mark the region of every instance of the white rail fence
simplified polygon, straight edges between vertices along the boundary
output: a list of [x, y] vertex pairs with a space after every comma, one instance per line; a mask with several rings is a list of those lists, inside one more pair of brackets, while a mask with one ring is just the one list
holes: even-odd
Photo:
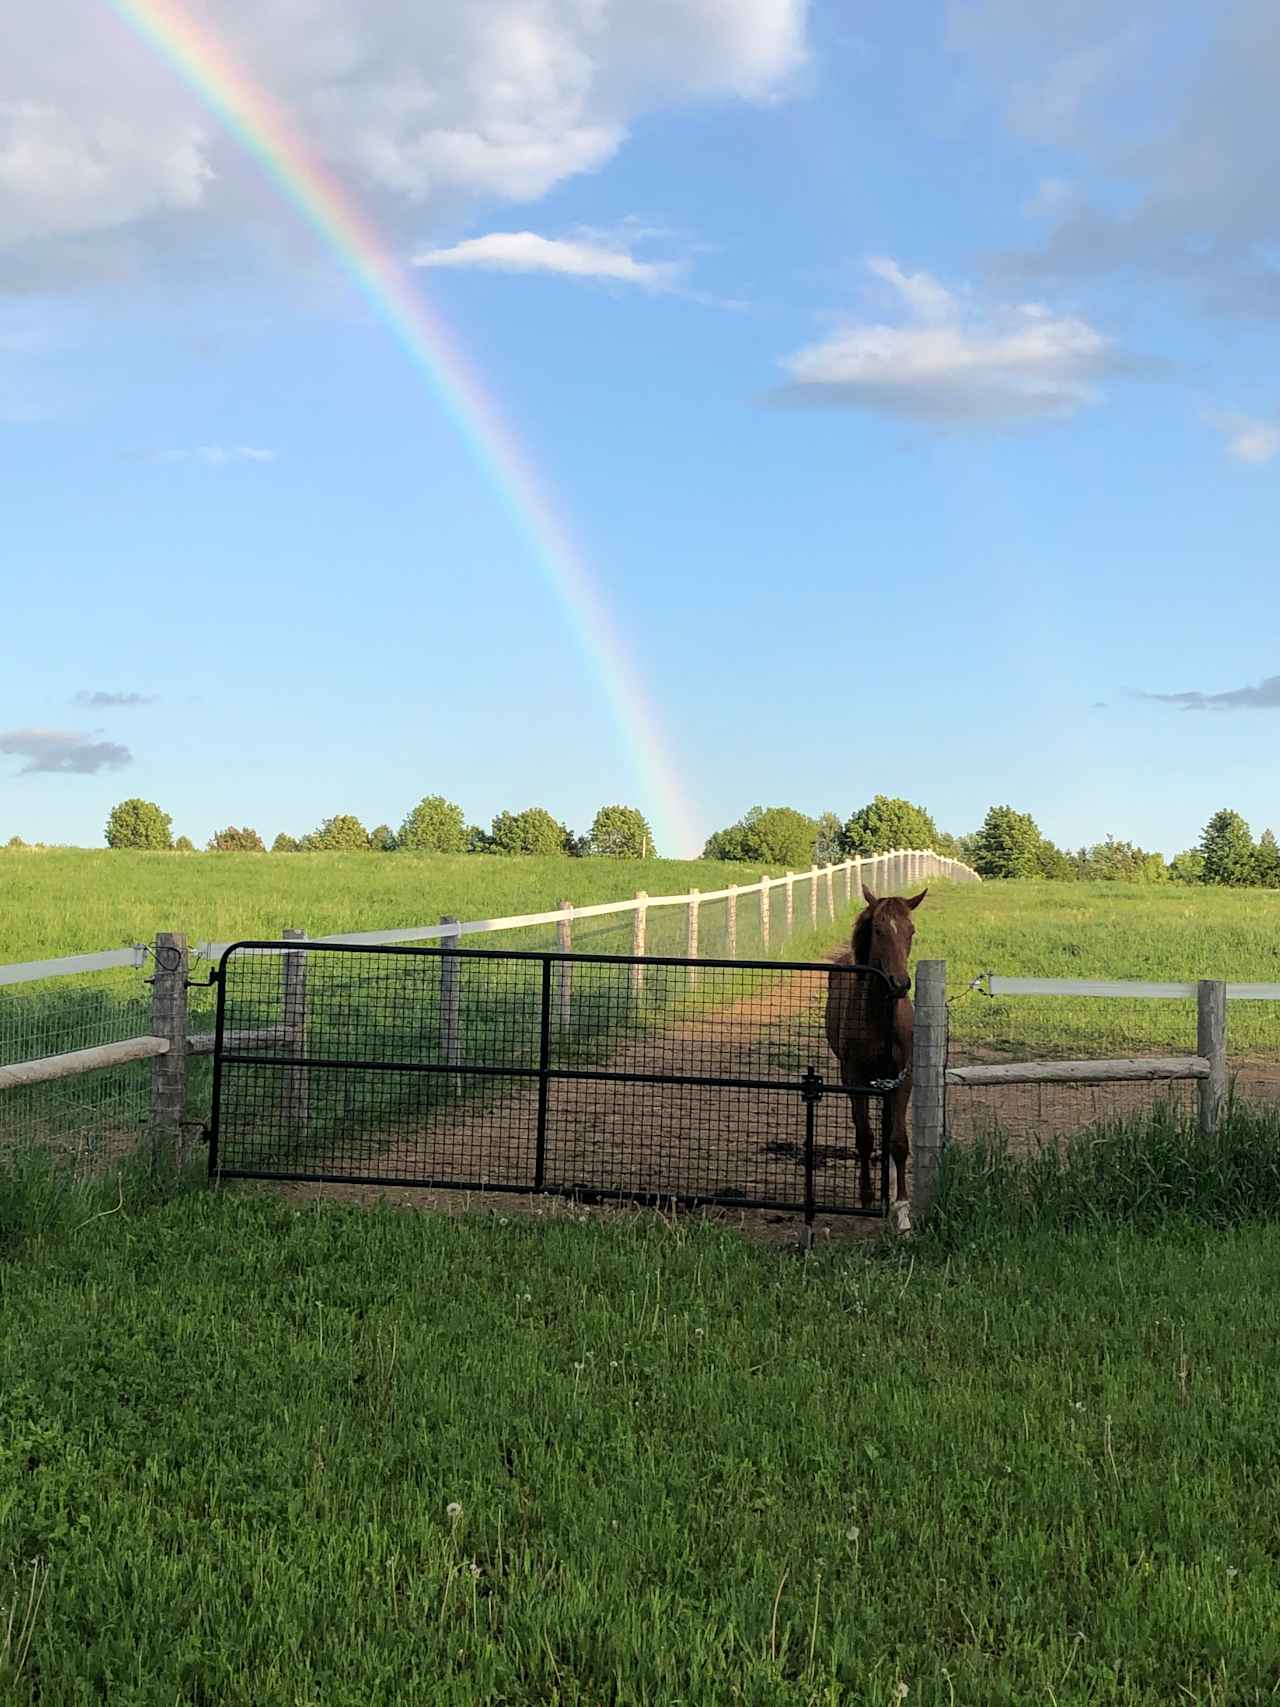
[[[972, 868], [928, 850], [893, 850], [883, 854], [852, 859], [718, 891], [654, 897], [641, 892], [629, 900], [577, 906], [567, 901], [551, 912], [482, 920], [443, 919], [438, 924], [313, 937], [291, 928], [282, 935], [304, 947], [308, 942], [369, 945], [436, 941], [456, 947], [464, 936], [554, 925], [559, 950], [572, 952], [574, 921], [631, 915], [631, 954], [645, 955], [649, 915], [661, 909], [685, 909], [682, 947], [691, 959], [698, 957], [700, 913], [712, 903], [725, 903], [724, 958], [737, 959], [739, 926], [746, 908], [755, 908], [752, 934], [766, 954], [801, 928], [835, 920], [839, 905], [852, 906], [864, 886], [887, 895], [939, 878], [960, 882], [980, 881]], [[116, 1042], [0, 1065], [0, 1091], [21, 1089], [146, 1060], [152, 1061], [150, 1125], [153, 1146], [177, 1152], [183, 1119], [188, 1058], [213, 1052], [213, 1032], [188, 1032], [187, 997], [190, 958], [185, 935], [160, 932], [153, 942], [95, 953], [0, 965], [0, 987], [142, 966], [153, 958], [151, 1032]], [[271, 1029], [285, 1043], [295, 1042], [297, 993], [285, 990], [286, 1025]], [[195, 952], [209, 961], [219, 958], [229, 943], [201, 943]], [[285, 974], [296, 982], [302, 956], [286, 955]], [[257, 1041], [268, 1041], [267, 1033], [253, 1033]]]

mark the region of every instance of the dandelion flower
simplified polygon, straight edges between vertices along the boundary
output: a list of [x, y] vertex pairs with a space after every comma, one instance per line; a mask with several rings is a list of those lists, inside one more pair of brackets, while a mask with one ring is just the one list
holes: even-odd
[[461, 1517], [463, 1508], [460, 1503], [455, 1501], [448, 1504], [446, 1508], [446, 1514], [449, 1519], [455, 1521]]

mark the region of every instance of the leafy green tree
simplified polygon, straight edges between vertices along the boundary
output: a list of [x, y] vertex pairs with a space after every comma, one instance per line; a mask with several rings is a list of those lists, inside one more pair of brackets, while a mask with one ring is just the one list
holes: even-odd
[[26, 851], [27, 845], [20, 836], [14, 835], [9, 839], [5, 845], [7, 851]]
[[542, 807], [531, 807], [519, 813], [501, 812], [492, 821], [492, 839], [494, 851], [506, 855], [550, 855], [566, 853], [571, 835], [567, 827], [557, 821]]
[[396, 851], [454, 854], [468, 851], [468, 833], [462, 808], [439, 794], [425, 797], [409, 812], [396, 836]]
[[310, 848], [316, 851], [366, 851], [370, 848], [369, 833], [357, 817], [350, 814], [339, 814], [325, 820], [306, 840]]
[[265, 847], [261, 837], [257, 831], [249, 827], [240, 828], [230, 826], [212, 835], [207, 844], [207, 851], [216, 852], [266, 852]]
[[173, 851], [181, 853], [194, 853], [196, 849], [192, 839], [184, 835], [177, 838], [173, 845]]
[[1078, 861], [1081, 876], [1092, 880], [1134, 882], [1158, 882], [1167, 880], [1168, 870], [1162, 855], [1145, 851], [1131, 842], [1108, 836], [1104, 841], [1081, 851]]
[[750, 809], [737, 824], [715, 833], [706, 842], [703, 858], [719, 860], [736, 860], [795, 868], [806, 868], [813, 862], [818, 833], [818, 822], [794, 809], [786, 807], [765, 808], [757, 806]]
[[1037, 850], [1036, 861], [1036, 875], [1045, 879], [1057, 881], [1075, 881], [1079, 875], [1076, 863], [1068, 855], [1047, 839], [1042, 838]]
[[748, 860], [751, 856], [748, 847], [747, 832], [742, 823], [712, 833], [705, 843], [702, 856], [705, 860], [732, 862]]
[[378, 852], [386, 852], [393, 851], [395, 846], [394, 834], [389, 825], [381, 824], [373, 829], [369, 834], [368, 842], [371, 850]]
[[602, 806], [595, 816], [588, 838], [590, 852], [597, 856], [639, 859], [655, 857], [653, 835], [648, 823], [639, 809], [623, 805]]
[[1203, 883], [1205, 862], [1203, 853], [1197, 849], [1181, 852], [1169, 863], [1168, 874], [1172, 881], [1186, 884]]
[[815, 822], [815, 838], [812, 858], [815, 863], [822, 865], [838, 863], [844, 858], [843, 824], [836, 812], [828, 811], [819, 815]]
[[157, 804], [135, 797], [118, 803], [111, 809], [106, 828], [107, 847], [114, 849], [127, 849], [168, 850], [172, 844], [172, 819]]
[[478, 825], [469, 825], [466, 830], [466, 852], [475, 854], [493, 852], [493, 847], [492, 839], [488, 832]]
[[296, 838], [291, 836], [284, 832], [280, 832], [273, 842], [271, 850], [272, 854], [287, 853], [296, 853], [302, 851], [302, 843]]
[[844, 827], [844, 849], [847, 854], [857, 856], [873, 855], [894, 850], [923, 851], [937, 846], [939, 833], [932, 817], [926, 810], [902, 798], [893, 798], [878, 794], [849, 818]]
[[1259, 839], [1257, 851], [1257, 881], [1263, 886], [1269, 888], [1280, 888], [1280, 847], [1273, 831], [1267, 828]]
[[1248, 825], [1238, 812], [1223, 808], [1213, 815], [1203, 832], [1200, 848], [1205, 860], [1203, 878], [1205, 883], [1233, 886], [1247, 886], [1256, 882], [1258, 873], [1257, 851]]
[[975, 839], [972, 864], [983, 879], [1033, 878], [1040, 874], [1040, 850], [1044, 839], [1033, 818], [1006, 805], [991, 807]]

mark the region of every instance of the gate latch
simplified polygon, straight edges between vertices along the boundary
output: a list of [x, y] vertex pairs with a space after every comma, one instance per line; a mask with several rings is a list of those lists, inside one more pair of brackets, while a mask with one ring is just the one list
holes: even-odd
[[802, 1084], [802, 1099], [807, 1104], [816, 1104], [822, 1099], [824, 1092], [824, 1085], [821, 1077], [811, 1065], [803, 1075]]

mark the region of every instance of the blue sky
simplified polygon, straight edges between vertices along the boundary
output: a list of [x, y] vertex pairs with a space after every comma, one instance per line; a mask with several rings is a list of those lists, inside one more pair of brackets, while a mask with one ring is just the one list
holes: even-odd
[[[1262, 0], [1171, 10], [1121, 1], [1036, 9], [1007, 0], [901, 6], [473, 0], [419, 23], [392, 0], [203, 0], [189, 10], [219, 31], [376, 219], [483, 379], [567, 520], [655, 704], [700, 837], [758, 802], [848, 813], [877, 791], [909, 795], [956, 832], [1008, 801], [1069, 847], [1113, 833], [1176, 853], [1224, 803], [1280, 829], [1270, 764], [1280, 703], [1275, 556], [1280, 417], [1273, 353], [1280, 302], [1280, 193], [1273, 180], [1280, 29]], [[0, 675], [0, 836], [99, 844], [110, 804], [128, 794], [156, 799], [197, 843], [228, 822], [300, 834], [338, 810], [394, 825], [423, 793], [445, 792], [475, 821], [538, 802], [581, 829], [605, 801], [646, 801], [644, 778], [526, 542], [437, 397], [291, 208], [161, 61], [94, 0], [49, 0], [0, 71], [0, 552], [8, 610]]]

